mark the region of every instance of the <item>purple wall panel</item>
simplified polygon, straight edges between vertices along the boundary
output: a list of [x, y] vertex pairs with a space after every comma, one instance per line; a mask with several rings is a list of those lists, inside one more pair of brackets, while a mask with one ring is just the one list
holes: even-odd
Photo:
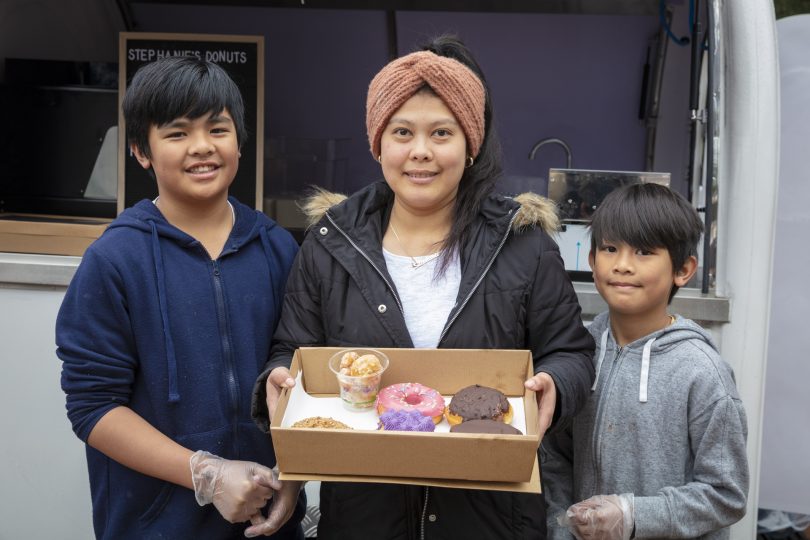
[[539, 14], [419, 12], [399, 12], [397, 16], [400, 53], [412, 50], [427, 37], [446, 31], [456, 32], [474, 52], [486, 75], [493, 95], [497, 127], [502, 143], [507, 177], [502, 185], [506, 191], [537, 190], [545, 194], [548, 168], [565, 166], [565, 153], [561, 147], [554, 145], [543, 146], [537, 153], [534, 162], [527, 159], [534, 142], [547, 137], [559, 137], [568, 143], [574, 156], [573, 168], [640, 170], [644, 164], [645, 129], [637, 118], [647, 42], [657, 29], [656, 17]]
[[[341, 139], [348, 159], [335, 165], [342, 168], [346, 183], [330, 187], [352, 191], [379, 177], [379, 167], [369, 154], [365, 128], [365, 101], [368, 84], [373, 76], [387, 61], [387, 35], [384, 11], [324, 10], [205, 6], [183, 6], [148, 4], [133, 4], [135, 17], [141, 31], [160, 32], [189, 32], [265, 35], [266, 78], [265, 91], [265, 129], [267, 138], [287, 137], [299, 141], [298, 147], [306, 145], [302, 140]], [[303, 169], [306, 163], [290, 164]]]
[[[575, 168], [639, 170], [644, 164], [645, 129], [637, 117], [647, 41], [658, 30], [656, 17], [622, 16], [398, 11], [397, 16], [399, 53], [409, 52], [428, 37], [444, 32], [457, 32], [475, 53], [490, 82], [495, 104], [496, 124], [504, 150], [506, 178], [501, 187], [511, 193], [528, 189], [545, 193], [548, 168], [566, 165], [561, 147], [547, 146], [538, 151], [535, 162], [527, 160], [532, 144], [544, 137], [560, 137], [572, 147]], [[346, 139], [345, 182], [335, 186], [352, 192], [379, 176], [379, 168], [368, 153], [364, 121], [365, 96], [368, 82], [387, 59], [387, 31], [384, 11], [332, 10], [132, 4], [140, 31], [258, 34], [266, 38], [266, 136], [300, 139]]]

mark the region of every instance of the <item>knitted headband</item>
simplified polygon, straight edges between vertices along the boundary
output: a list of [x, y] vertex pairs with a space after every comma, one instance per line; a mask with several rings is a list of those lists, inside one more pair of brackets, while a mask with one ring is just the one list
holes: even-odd
[[374, 77], [369, 86], [366, 108], [366, 123], [371, 152], [376, 159], [380, 154], [382, 133], [393, 114], [425, 84], [429, 85], [452, 112], [464, 131], [467, 141], [469, 154], [474, 158], [478, 155], [484, 136], [485, 125], [484, 116], [485, 91], [481, 80], [467, 67], [458, 61], [426, 51], [420, 51], [402, 57], [389, 63]]

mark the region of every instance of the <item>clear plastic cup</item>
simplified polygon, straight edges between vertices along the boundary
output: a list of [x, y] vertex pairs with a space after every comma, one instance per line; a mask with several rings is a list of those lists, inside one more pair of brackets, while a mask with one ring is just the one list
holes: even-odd
[[[385, 354], [375, 349], [361, 348], [352, 348], [339, 351], [330, 358], [329, 367], [335, 374], [337, 378], [342, 402], [347, 409], [355, 411], [362, 411], [369, 410], [374, 406], [379, 389], [382, 374], [389, 365], [389, 359]], [[346, 369], [341, 370], [341, 362], [347, 353], [356, 353], [359, 359], [367, 355], [373, 355], [378, 359], [381, 369], [372, 373], [355, 376], [348, 374]]]

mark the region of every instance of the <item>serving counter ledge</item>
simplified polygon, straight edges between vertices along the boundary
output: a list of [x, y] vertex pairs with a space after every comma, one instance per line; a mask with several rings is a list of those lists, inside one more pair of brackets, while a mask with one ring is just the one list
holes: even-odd
[[[699, 289], [689, 288], [681, 288], [673, 299], [670, 310], [671, 312], [696, 321], [706, 323], [723, 323], [730, 322], [730, 303], [729, 298], [717, 296], [711, 293], [703, 295]], [[586, 282], [574, 282], [574, 286], [582, 311], [582, 319], [589, 320], [607, 309], [607, 305], [596, 290], [595, 284]]]
[[[67, 287], [82, 257], [69, 256], [5, 253], [0, 253], [0, 286], [46, 286]], [[672, 303], [672, 311], [688, 318], [703, 322], [722, 323], [730, 321], [730, 299], [709, 294], [704, 295], [697, 289], [684, 288], [679, 291]], [[574, 286], [582, 311], [583, 318], [589, 320], [608, 308], [596, 290], [593, 283], [581, 282], [574, 282]]]
[[75, 256], [49, 255], [14, 253], [6, 253], [0, 252], [0, 286], [18, 285], [23, 286], [46, 286], [67, 287], [81, 261], [81, 257]]

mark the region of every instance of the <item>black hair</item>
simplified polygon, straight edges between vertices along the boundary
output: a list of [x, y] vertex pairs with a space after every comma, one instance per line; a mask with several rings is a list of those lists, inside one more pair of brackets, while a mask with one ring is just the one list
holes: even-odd
[[482, 70], [469, 50], [457, 36], [447, 34], [435, 38], [420, 48], [438, 55], [454, 59], [468, 67], [482, 82], [485, 92], [484, 116], [485, 128], [483, 141], [479, 152], [472, 165], [465, 169], [460, 182], [454, 206], [452, 225], [443, 247], [443, 254], [437, 269], [439, 275], [445, 271], [455, 252], [463, 249], [473, 222], [479, 211], [481, 202], [494, 188], [502, 172], [500, 145], [493, 124], [493, 108], [489, 88]]
[[239, 89], [227, 73], [215, 63], [190, 56], [178, 56], [159, 59], [138, 69], [125, 93], [122, 106], [126, 127], [128, 143], [135, 145], [145, 156], [151, 158], [148, 138], [150, 127], [164, 125], [178, 118], [196, 119], [210, 113], [218, 114], [227, 109], [234, 123], [238, 145], [242, 145], [247, 137], [244, 119], [244, 103]]
[[[703, 223], [697, 212], [684, 197], [664, 186], [652, 183], [625, 185], [609, 193], [596, 210], [590, 223], [591, 245], [591, 252], [595, 254], [599, 246], [604, 242], [623, 242], [637, 249], [653, 250], [661, 248], [666, 248], [672, 261], [673, 271], [679, 269], [691, 255], [697, 257], [697, 245], [703, 230]], [[669, 297], [670, 302], [678, 289], [677, 286], [673, 285]]]

